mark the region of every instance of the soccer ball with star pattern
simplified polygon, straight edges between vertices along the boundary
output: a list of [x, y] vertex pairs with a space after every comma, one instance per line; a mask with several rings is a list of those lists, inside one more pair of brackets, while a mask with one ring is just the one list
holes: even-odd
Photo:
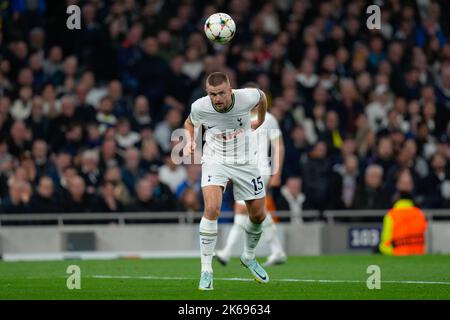
[[230, 41], [233, 37], [235, 33], [236, 29], [235, 23], [229, 15], [225, 13], [214, 13], [207, 19], [204, 25], [204, 31], [208, 39], [212, 41], [217, 43], [224, 44]]

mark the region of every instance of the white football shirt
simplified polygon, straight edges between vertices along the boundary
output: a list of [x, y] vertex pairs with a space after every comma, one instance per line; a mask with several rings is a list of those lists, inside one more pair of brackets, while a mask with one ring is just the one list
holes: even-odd
[[259, 90], [252, 88], [244, 89], [232, 89], [232, 106], [227, 112], [221, 112], [215, 109], [209, 96], [201, 97], [192, 104], [190, 118], [195, 127], [203, 126], [205, 132], [202, 162], [217, 163], [238, 164], [255, 163], [255, 153], [250, 150], [252, 134], [251, 133], [250, 110], [254, 108], [259, 102], [261, 97]]

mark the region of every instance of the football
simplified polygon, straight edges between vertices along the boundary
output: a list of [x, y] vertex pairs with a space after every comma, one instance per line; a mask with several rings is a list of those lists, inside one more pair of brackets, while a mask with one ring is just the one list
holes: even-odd
[[228, 14], [224, 13], [214, 13], [207, 19], [204, 25], [204, 31], [208, 39], [212, 41], [217, 43], [224, 44], [228, 42], [232, 39], [235, 34], [236, 30], [235, 22], [233, 20]]

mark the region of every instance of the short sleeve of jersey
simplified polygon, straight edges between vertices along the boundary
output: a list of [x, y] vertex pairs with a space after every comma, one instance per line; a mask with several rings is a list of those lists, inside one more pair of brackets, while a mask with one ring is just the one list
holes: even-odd
[[191, 109], [191, 113], [190, 113], [189, 117], [194, 126], [197, 127], [201, 125], [200, 116], [198, 110], [198, 102], [194, 102], [192, 105]]
[[275, 117], [269, 113], [266, 113], [266, 117], [265, 121], [267, 121], [267, 130], [269, 130], [269, 138], [271, 142], [281, 136], [281, 131], [278, 123]]
[[259, 102], [261, 98], [260, 90], [255, 88], [244, 88], [246, 89], [241, 89], [244, 93], [248, 100], [249, 110], [253, 109]]

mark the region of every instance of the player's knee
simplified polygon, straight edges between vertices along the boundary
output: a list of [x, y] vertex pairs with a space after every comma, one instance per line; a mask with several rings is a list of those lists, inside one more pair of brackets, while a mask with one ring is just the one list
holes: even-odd
[[216, 220], [219, 217], [220, 213], [220, 207], [217, 205], [206, 205], [205, 208], [205, 216], [210, 219], [212, 220]]
[[266, 214], [264, 210], [260, 211], [258, 211], [253, 214], [250, 216], [250, 220], [255, 223], [261, 223], [265, 220], [266, 216]]

